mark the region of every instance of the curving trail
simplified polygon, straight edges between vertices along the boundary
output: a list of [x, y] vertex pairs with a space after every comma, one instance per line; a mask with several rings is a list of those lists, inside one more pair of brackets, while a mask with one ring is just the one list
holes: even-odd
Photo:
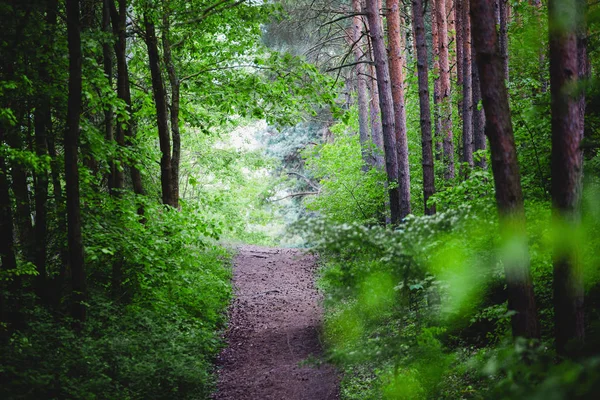
[[223, 351], [218, 360], [219, 372], [218, 390], [212, 398], [216, 400], [332, 400], [338, 398], [338, 378], [333, 367], [326, 365], [316, 366], [314, 362], [302, 363], [309, 357], [314, 361], [321, 352], [319, 333], [322, 311], [318, 303], [319, 296], [314, 286], [315, 259], [299, 250], [271, 248], [252, 246], [242, 246], [235, 261], [234, 280], [236, 295], [231, 311], [230, 327], [227, 336], [229, 346]]

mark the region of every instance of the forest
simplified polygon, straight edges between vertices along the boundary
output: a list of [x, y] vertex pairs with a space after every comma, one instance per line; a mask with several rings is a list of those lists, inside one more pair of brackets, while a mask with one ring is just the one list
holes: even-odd
[[[324, 399], [594, 399], [600, 391], [600, 80], [600, 3], [591, 0], [0, 0], [0, 399], [263, 399], [251, 391], [225, 394], [223, 354], [231, 350], [245, 302], [282, 298], [280, 305], [292, 311], [318, 304], [318, 321], [309, 326], [320, 351], [286, 367], [335, 371], [334, 387]], [[251, 280], [264, 258], [269, 270], [294, 276], [300, 268], [315, 276], [290, 291], [302, 291], [308, 302], [295, 304], [276, 287], [242, 297], [243, 279]], [[271, 398], [306, 400], [309, 392]]]

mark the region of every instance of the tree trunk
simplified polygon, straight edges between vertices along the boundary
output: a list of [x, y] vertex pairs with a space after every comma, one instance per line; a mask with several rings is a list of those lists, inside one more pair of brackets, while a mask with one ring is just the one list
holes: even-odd
[[513, 336], [539, 337], [539, 327], [531, 277], [529, 267], [529, 258], [526, 242], [525, 219], [522, 193], [507, 92], [505, 81], [503, 60], [499, 50], [495, 21], [494, 0], [471, 0], [472, 32], [481, 82], [481, 90], [486, 119], [486, 134], [490, 141], [492, 157], [492, 164], [496, 193], [496, 198], [503, 238], [506, 242], [520, 242], [521, 248], [517, 249], [514, 243], [510, 256], [505, 257], [504, 262], [507, 285], [508, 309], [515, 312], [511, 319]]
[[68, 228], [67, 227], [65, 205], [60, 175], [60, 165], [61, 161], [57, 153], [54, 133], [51, 119], [47, 128], [47, 137], [48, 152], [51, 159], [50, 164], [50, 171], [52, 182], [54, 202], [55, 202], [55, 211], [59, 239], [57, 240], [58, 244], [61, 263], [59, 274], [53, 279], [52, 286], [52, 302], [53, 306], [58, 307], [61, 302], [65, 287], [65, 283], [70, 262], [69, 257], [68, 244], [65, 246]]
[[408, 153], [408, 145], [406, 127], [406, 117], [404, 99], [403, 49], [401, 43], [399, 4], [399, 0], [386, 0], [389, 54], [389, 72], [391, 80], [391, 87], [394, 111], [396, 148], [398, 168], [398, 179], [400, 202], [400, 219], [404, 218], [411, 212], [410, 203], [410, 177]]
[[431, 215], [435, 213], [435, 205], [429, 205], [428, 200], [435, 192], [434, 158], [432, 144], [431, 112], [430, 107], [429, 89], [428, 66], [424, 18], [425, 10], [423, 6], [422, 0], [412, 0], [412, 13], [414, 30], [414, 34], [416, 45], [420, 111], [420, 120], [422, 151], [423, 185], [424, 205], [424, 211], [426, 215]]
[[579, 98], [579, 107], [580, 117], [583, 125], [585, 128], [586, 100], [585, 85], [580, 84], [585, 84], [587, 80], [589, 80], [591, 71], [590, 60], [587, 53], [588, 33], [587, 13], [588, 5], [587, 0], [576, 0], [577, 6], [577, 42], [578, 52], [577, 56], [578, 60], [578, 74], [581, 92]]
[[162, 154], [161, 159], [161, 178], [162, 200], [165, 205], [174, 206], [175, 203], [172, 182], [171, 147], [168, 123], [167, 97], [160, 67], [160, 58], [158, 50], [158, 43], [154, 24], [146, 13], [144, 18], [146, 37], [145, 39], [148, 50], [150, 68], [151, 72], [153, 92], [157, 117], [157, 123], [159, 138], [160, 149]]
[[[561, 229], [574, 229], [578, 226], [583, 160], [581, 141], [583, 137], [584, 123], [583, 116], [580, 112], [580, 97], [576, 90], [579, 79], [578, 20], [573, 10], [582, 11], [578, 4], [578, 0], [550, 0], [548, 4], [550, 59], [550, 80], [552, 123], [552, 147], [551, 162], [552, 184], [552, 198], [555, 218]], [[571, 353], [569, 344], [582, 344], [585, 335], [584, 322], [584, 295], [583, 278], [581, 262], [577, 258], [576, 249], [568, 246], [557, 246], [554, 253], [554, 293], [556, 348], [558, 354], [565, 355]]]
[[[40, 61], [39, 76], [44, 85], [39, 97], [39, 102], [34, 113], [35, 144], [36, 156], [41, 157], [48, 157], [48, 130], [51, 125], [51, 98], [49, 92], [49, 87], [52, 81], [48, 70], [53, 50], [53, 40], [57, 18], [58, 0], [48, 0], [46, 10], [46, 25], [45, 32], [47, 42], [43, 43], [42, 53], [45, 58]], [[47, 208], [49, 177], [47, 170], [40, 168], [35, 175], [35, 224], [34, 228], [35, 244], [35, 263], [38, 275], [35, 279], [35, 288], [36, 294], [45, 304], [49, 299], [50, 291], [46, 266], [47, 260]]]
[[352, 0], [353, 11], [355, 15], [353, 19], [352, 43], [355, 60], [358, 63], [355, 68], [357, 80], [357, 100], [359, 127], [359, 135], [361, 146], [361, 153], [365, 167], [372, 163], [372, 158], [369, 154], [369, 112], [367, 80], [364, 64], [360, 63], [366, 61], [363, 51], [363, 42], [362, 38], [363, 32], [363, 22], [361, 16], [359, 15], [362, 11], [360, 0]]
[[72, 277], [72, 317], [81, 324], [86, 318], [86, 278], [84, 266], [84, 258], [81, 227], [80, 196], [79, 191], [78, 150], [80, 116], [82, 109], [82, 56], [80, 30], [80, 7], [79, 0], [66, 0], [67, 20], [67, 31], [69, 63], [68, 100], [67, 120], [64, 140], [66, 189], [69, 257]]
[[442, 124], [440, 111], [441, 97], [440, 66], [439, 59], [440, 55], [438, 22], [436, 14], [436, 3], [441, 0], [431, 0], [431, 11], [430, 15], [431, 21], [433, 62], [434, 88], [434, 93], [433, 97], [434, 103], [434, 123], [435, 145], [435, 156], [436, 160], [441, 161], [443, 152], [442, 145], [443, 141], [442, 134]]
[[462, 46], [463, 49], [462, 54], [463, 58], [462, 69], [463, 76], [462, 81], [463, 86], [462, 91], [463, 142], [463, 162], [467, 164], [471, 169], [474, 165], [473, 152], [473, 99], [472, 76], [471, 53], [471, 32], [469, 11], [470, 9], [469, 0], [458, 0], [458, 4], [461, 4], [460, 10], [462, 14], [460, 19], [462, 23], [458, 26], [461, 30]]
[[[13, 220], [9, 187], [9, 183], [7, 178], [8, 174], [8, 169], [1, 153], [0, 156], [0, 260], [2, 264], [2, 269], [5, 271], [13, 270], [17, 268], [14, 245]], [[0, 293], [0, 321], [6, 322], [10, 319], [7, 301], [3, 289]], [[0, 145], [4, 140], [4, 128], [0, 125]]]
[[[473, 147], [474, 151], [486, 151], [487, 146], [484, 128], [485, 126], [485, 116], [481, 100], [481, 92], [479, 75], [472, 35], [471, 36], [471, 59], [472, 81], [472, 113]], [[480, 168], [485, 169], [487, 168], [486, 154], [481, 154], [479, 158], [476, 161], [475, 165]]]
[[381, 109], [381, 117], [383, 133], [384, 151], [387, 176], [390, 185], [389, 192], [391, 217], [391, 223], [395, 224], [399, 223], [401, 218], [400, 209], [400, 199], [398, 187], [393, 187], [397, 185], [398, 177], [398, 166], [396, 148], [394, 110], [393, 103], [389, 69], [387, 63], [387, 57], [381, 18], [379, 13], [379, 9], [377, 0], [367, 0], [367, 5], [366, 9], [373, 49], [373, 56], [376, 68], [377, 80], [377, 85], [379, 93], [379, 101]]
[[[103, 45], [103, 58], [104, 72], [107, 77], [109, 86], [113, 88], [113, 79], [112, 56], [111, 54], [110, 43], [106, 41]], [[105, 138], [107, 142], [112, 143], [114, 140], [114, 117], [112, 105], [108, 105], [106, 110], [104, 112], [105, 124]], [[116, 188], [117, 174], [120, 173], [117, 169], [114, 160], [108, 160], [109, 167], [108, 186], [109, 191], [112, 195], [116, 194]], [[110, 4], [111, 0], [103, 0], [103, 15], [102, 24], [103, 32], [108, 34], [111, 30], [110, 9]]]
[[171, 89], [170, 117], [172, 141], [171, 172], [171, 184], [173, 192], [173, 202], [172, 206], [179, 209], [179, 171], [181, 146], [179, 124], [180, 100], [180, 82], [178, 78], [173, 60], [169, 32], [170, 26], [168, 13], [163, 11], [163, 29], [162, 34], [163, 54]]
[[445, 0], [438, 0], [436, 3], [436, 20], [439, 38], [439, 56], [440, 78], [440, 107], [441, 129], [441, 135], [443, 139], [443, 163], [445, 168], [444, 177], [447, 181], [455, 178], [454, 157], [454, 150], [452, 126], [452, 107], [450, 93], [451, 88], [450, 83], [448, 36], [448, 31], [446, 7]]
[[371, 94], [370, 103], [370, 111], [371, 131], [372, 141], [378, 153], [373, 154], [373, 163], [378, 168], [383, 168], [385, 163], [384, 157], [383, 130], [381, 120], [381, 110], [379, 100], [379, 92], [375, 76], [375, 67], [371, 65], [369, 69], [371, 77], [368, 82]]
[[[464, 108], [463, 104], [464, 98], [464, 64], [465, 54], [464, 56], [465, 42], [470, 40], [464, 36], [465, 27], [464, 26], [465, 22], [464, 15], [464, 3], [469, 0], [453, 0], [453, 9], [455, 17], [455, 27], [456, 61], [456, 85], [457, 91], [461, 92], [462, 96], [458, 100], [457, 108], [459, 120], [463, 122], [463, 128], [464, 126], [464, 119], [463, 114]], [[464, 147], [463, 149], [463, 160], [464, 158]]]
[[508, 40], [508, 30], [509, 8], [508, 0], [498, 0], [499, 26], [499, 37], [500, 53], [503, 60], [503, 63], [505, 78], [508, 83], [509, 77], [509, 69]]
[[[110, 10], [113, 29], [113, 33], [117, 38], [115, 45], [115, 51], [117, 63], [117, 96], [125, 102], [130, 119], [126, 123], [124, 130], [124, 135], [126, 139], [125, 145], [129, 146], [134, 136], [133, 129], [131, 103], [132, 105], [128, 65], [127, 60], [127, 39], [126, 35], [127, 15], [127, 0], [120, 0], [118, 12], [114, 0], [108, 0], [110, 3]], [[139, 195], [143, 195], [144, 192], [140, 170], [130, 163], [130, 175], [134, 192]], [[144, 212], [143, 207], [140, 206], [137, 213], [143, 216]]]
[[[26, 168], [17, 160], [10, 163], [10, 172], [12, 179], [12, 189], [14, 196], [16, 206], [15, 211], [15, 225], [17, 232], [17, 237], [26, 260], [30, 262], [34, 262], [33, 227], [31, 220], [31, 215], [30, 199], [28, 185], [28, 174]], [[19, 130], [12, 127], [6, 135], [6, 142], [12, 148], [18, 150], [24, 150]]]

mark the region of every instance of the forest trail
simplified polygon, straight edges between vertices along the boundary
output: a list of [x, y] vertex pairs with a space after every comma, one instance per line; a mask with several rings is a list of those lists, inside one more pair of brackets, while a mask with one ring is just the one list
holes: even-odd
[[319, 305], [319, 296], [314, 286], [315, 258], [299, 250], [250, 246], [245, 245], [240, 248], [234, 264], [234, 276], [235, 298], [230, 313], [230, 326], [227, 334], [228, 346], [221, 354], [218, 361], [219, 371], [218, 392], [212, 397], [217, 400], [268, 400], [332, 400], [338, 398], [338, 378], [333, 367], [326, 365], [316, 366], [311, 362], [301, 365], [304, 360], [317, 360], [321, 353], [321, 344], [319, 339], [322, 311]]

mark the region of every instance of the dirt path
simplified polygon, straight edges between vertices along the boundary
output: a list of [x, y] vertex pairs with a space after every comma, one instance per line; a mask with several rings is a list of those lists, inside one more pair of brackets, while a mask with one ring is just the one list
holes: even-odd
[[338, 398], [337, 390], [338, 384], [336, 373], [332, 367], [324, 365], [317, 367], [312, 363], [302, 366], [298, 364], [309, 358], [314, 359], [319, 356], [321, 349], [318, 333], [321, 321], [321, 310], [318, 303], [318, 294], [313, 284], [315, 265], [315, 259], [297, 250], [242, 246], [235, 261], [234, 280], [236, 295], [231, 312], [230, 328], [227, 337], [229, 345], [219, 357], [219, 379], [218, 390], [213, 399], [241, 400], [245, 399], [260, 400], [332, 400]]

